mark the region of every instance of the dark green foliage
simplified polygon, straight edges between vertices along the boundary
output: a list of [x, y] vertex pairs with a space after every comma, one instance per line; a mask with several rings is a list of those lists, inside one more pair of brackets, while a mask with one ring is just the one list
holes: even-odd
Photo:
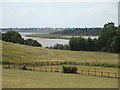
[[95, 49], [95, 45], [94, 40], [93, 40], [89, 37], [87, 40], [87, 51], [94, 51]]
[[39, 47], [43, 46], [35, 40], [31, 39], [27, 39], [26, 41], [25, 39], [25, 43], [26, 45], [35, 46], [41, 46]]
[[120, 53], [120, 25], [119, 27], [115, 27], [114, 24], [115, 23], [110, 22], [112, 23], [109, 23], [105, 24], [103, 28], [102, 27], [102, 32], [98, 39], [93, 39], [93, 40], [90, 38], [86, 39], [79, 37], [72, 37], [69, 42], [70, 48], [71, 50], [82, 51], [80, 50], [85, 51], [100, 51], [109, 52], [116, 53]]
[[24, 44], [24, 40], [18, 32], [14, 31], [9, 31], [3, 34], [2, 35], [2, 40], [4, 41], [16, 43]]
[[94, 36], [99, 36], [101, 34], [102, 30], [101, 28], [68, 28], [62, 31], [57, 31], [50, 34], [58, 34], [71, 35], [76, 35], [87, 36], [85, 35]]
[[70, 48], [71, 50], [75, 50], [79, 51], [82, 50], [82, 51], [86, 50], [86, 46], [87, 48], [86, 44], [87, 46], [86, 41], [87, 40], [81, 37], [72, 37], [69, 42]]
[[67, 66], [63, 66], [63, 72], [66, 73], [77, 73], [77, 68], [75, 67]]
[[16, 43], [27, 45], [34, 46], [42, 47], [42, 45], [35, 40], [31, 39], [24, 40], [18, 32], [14, 31], [7, 31], [7, 32], [2, 34], [2, 40], [4, 41]]
[[66, 45], [61, 44], [57, 44], [55, 45], [50, 47], [46, 47], [46, 48], [55, 49], [65, 50], [69, 50], [70, 49], [69, 45], [65, 44]]

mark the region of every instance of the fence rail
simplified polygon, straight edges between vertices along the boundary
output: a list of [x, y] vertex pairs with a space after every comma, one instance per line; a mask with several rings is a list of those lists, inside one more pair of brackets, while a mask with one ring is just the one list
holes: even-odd
[[[117, 72], [105, 72], [101, 71], [89, 70], [84, 70], [78, 69], [77, 73], [81, 75], [86, 75], [97, 76], [102, 77], [115, 78], [120, 78]], [[26, 69], [30, 71], [46, 72], [62, 72], [62, 68], [49, 67], [45, 67], [32, 65], [26, 65]], [[22, 66], [24, 65], [9, 64], [3, 64], [3, 68], [6, 69], [21, 69], [21, 65]]]

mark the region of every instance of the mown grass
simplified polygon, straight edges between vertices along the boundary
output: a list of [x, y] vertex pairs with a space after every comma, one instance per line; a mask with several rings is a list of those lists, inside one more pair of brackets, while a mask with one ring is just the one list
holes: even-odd
[[3, 88], [118, 88], [118, 79], [110, 78], [97, 77], [93, 76], [88, 76], [76, 74], [68, 74], [58, 73], [42, 72], [25, 71], [21, 70], [4, 69], [3, 70], [2, 84]]
[[6, 42], [2, 41], [2, 59], [3, 61], [20, 62], [32, 62], [32, 63], [44, 61], [62, 61], [60, 60], [67, 61], [78, 61], [95, 62], [105, 63], [114, 64], [118, 64], [118, 54], [111, 53], [99, 52], [82, 51], [75, 51], [59, 50], [53, 50], [39, 47], [35, 47], [29, 46], [18, 44]]

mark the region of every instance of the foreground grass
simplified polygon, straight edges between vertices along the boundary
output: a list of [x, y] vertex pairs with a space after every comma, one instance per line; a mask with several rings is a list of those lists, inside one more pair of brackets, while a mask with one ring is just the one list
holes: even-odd
[[109, 53], [101, 52], [97, 52], [81, 51], [74, 51], [58, 50], [53, 50], [39, 47], [25, 46], [27, 45], [16, 44], [2, 41], [2, 59], [3, 61], [20, 62], [39, 62], [44, 60], [47, 61], [45, 60], [54, 61], [58, 60], [62, 61], [60, 60], [69, 61], [83, 61], [94, 62], [107, 63], [118, 64], [118, 54]]
[[21, 70], [3, 69], [3, 78], [2, 76], [3, 81], [2, 82], [3, 88], [118, 88], [118, 79], [110, 78], [106, 78], [91, 76], [85, 76], [74, 74], [69, 74], [57, 73], [41, 72], [24, 71]]

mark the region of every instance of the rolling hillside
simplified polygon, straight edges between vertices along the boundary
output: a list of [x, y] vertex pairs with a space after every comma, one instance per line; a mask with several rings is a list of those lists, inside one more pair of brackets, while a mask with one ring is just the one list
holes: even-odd
[[57, 50], [53, 50], [39, 47], [35, 47], [29, 46], [18, 44], [7, 42], [1, 41], [0, 42], [2, 42], [2, 59], [3, 61], [20, 62], [40, 62], [42, 60], [49, 60], [53, 61], [60, 60], [64, 60], [65, 62], [65, 60], [69, 61], [67, 60], [74, 61], [84, 61], [95, 62], [99, 62], [116, 63], [117, 65], [118, 59], [118, 54], [109, 53], [101, 52], [97, 52], [81, 51], [73, 51]]

